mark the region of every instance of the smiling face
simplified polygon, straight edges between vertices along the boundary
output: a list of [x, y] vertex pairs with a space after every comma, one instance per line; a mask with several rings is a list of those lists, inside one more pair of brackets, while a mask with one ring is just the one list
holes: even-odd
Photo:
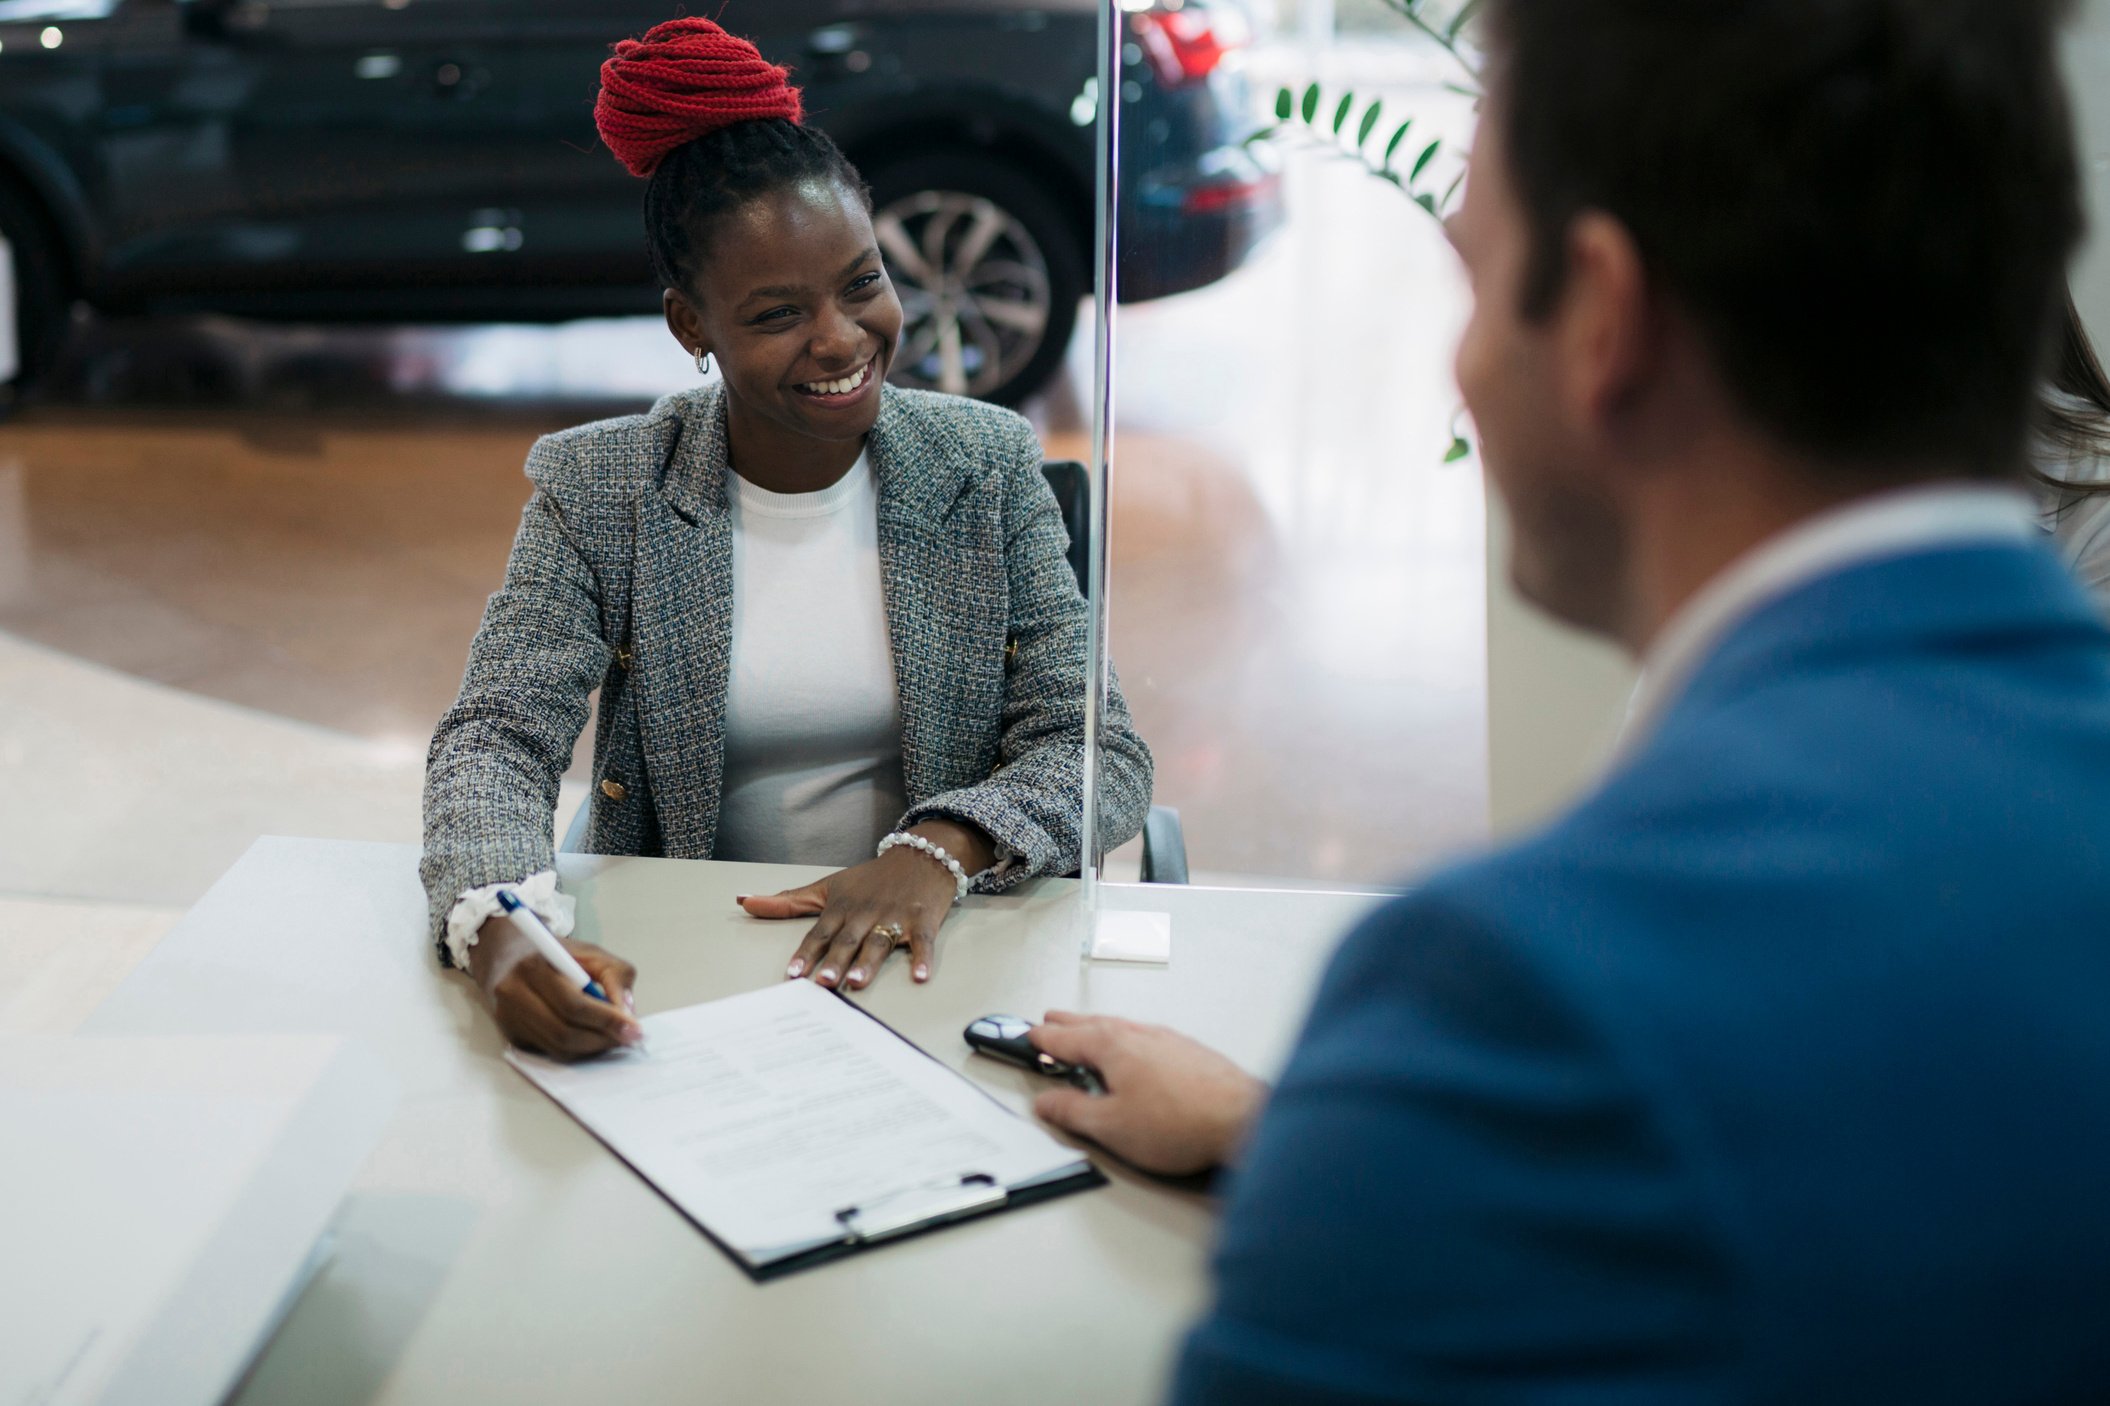
[[687, 293], [669, 291], [666, 302], [669, 327], [688, 350], [710, 352], [722, 369], [732, 416], [753, 417], [770, 430], [833, 443], [860, 441], [878, 421], [881, 388], [891, 364], [903, 323], [903, 312], [883, 267], [869, 214], [858, 195], [832, 179], [816, 178], [757, 197], [713, 222], [696, 277]]

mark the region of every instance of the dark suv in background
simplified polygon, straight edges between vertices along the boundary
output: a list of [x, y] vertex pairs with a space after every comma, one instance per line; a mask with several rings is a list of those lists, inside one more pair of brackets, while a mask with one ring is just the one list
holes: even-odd
[[[600, 64], [613, 41], [695, 6], [635, 0], [0, 0], [0, 232], [13, 268], [13, 318], [0, 295], [0, 377], [22, 390], [59, 355], [77, 302], [110, 314], [210, 312], [291, 321], [548, 321], [657, 311], [639, 220], [641, 189], [598, 144], [591, 115]], [[910, 317], [896, 379], [1012, 402], [1040, 386], [1059, 366], [1093, 269], [1096, 0], [726, 0], [718, 18], [795, 72], [812, 119], [837, 139], [874, 186], [882, 244]], [[1141, 301], [1200, 287], [1232, 271], [1280, 218], [1278, 183], [1241, 143], [1252, 119], [1233, 55], [1247, 32], [1230, 0], [1124, 0], [1122, 297]]]

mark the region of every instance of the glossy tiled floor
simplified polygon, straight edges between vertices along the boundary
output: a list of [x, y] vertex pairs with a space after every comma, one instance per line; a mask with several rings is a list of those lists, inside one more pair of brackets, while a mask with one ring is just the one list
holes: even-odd
[[459, 674], [464, 639], [504, 560], [507, 522], [520, 508], [522, 449], [543, 422], [511, 420], [495, 425], [407, 424], [392, 418], [273, 421], [270, 412], [222, 415], [53, 410], [0, 431], [0, 499], [22, 545], [0, 599], [0, 625], [22, 637], [131, 675], [390, 744], [415, 757]]
[[[453, 689], [484, 597], [496, 581], [524, 491], [519, 464], [536, 433], [637, 405], [694, 379], [681, 354], [649, 323], [600, 323], [563, 328], [334, 335], [200, 325], [93, 328], [59, 397], [0, 429], [0, 787], [0, 893], [141, 904], [96, 920], [121, 943], [197, 893], [258, 832], [414, 837], [423, 742]], [[1432, 222], [1345, 163], [1303, 156], [1291, 165], [1292, 226], [1256, 263], [1217, 289], [1122, 313], [1114, 575], [1115, 651], [1142, 726], [1160, 756], [1160, 798], [1184, 810], [1197, 879], [1369, 884], [1395, 877], [1485, 832], [1481, 489], [1472, 464], [1441, 465], [1454, 406], [1446, 355], [1463, 306], [1459, 282]], [[1033, 410], [1055, 454], [1080, 454], [1089, 342], [1080, 337], [1070, 376]], [[0, 906], [0, 925], [65, 926], [70, 907]], [[1469, 119], [1463, 105], [1418, 85], [1406, 94], [1456, 130]]]

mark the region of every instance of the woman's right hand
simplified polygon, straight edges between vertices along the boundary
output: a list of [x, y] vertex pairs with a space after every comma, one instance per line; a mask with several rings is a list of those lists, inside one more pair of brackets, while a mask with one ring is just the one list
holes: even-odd
[[470, 951], [470, 972], [504, 1035], [517, 1047], [557, 1059], [578, 1060], [642, 1042], [644, 1032], [635, 1019], [632, 993], [636, 972], [629, 963], [593, 945], [566, 941], [565, 946], [610, 998], [605, 1003], [570, 985], [504, 915], [496, 915], [483, 924]]

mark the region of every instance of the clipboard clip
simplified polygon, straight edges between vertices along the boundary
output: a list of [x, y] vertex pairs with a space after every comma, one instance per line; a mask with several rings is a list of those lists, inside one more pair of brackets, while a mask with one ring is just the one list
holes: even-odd
[[1006, 1189], [995, 1177], [985, 1173], [970, 1173], [914, 1186], [835, 1213], [849, 1243], [870, 1244], [902, 1234], [957, 1220], [1002, 1204], [1009, 1198]]

